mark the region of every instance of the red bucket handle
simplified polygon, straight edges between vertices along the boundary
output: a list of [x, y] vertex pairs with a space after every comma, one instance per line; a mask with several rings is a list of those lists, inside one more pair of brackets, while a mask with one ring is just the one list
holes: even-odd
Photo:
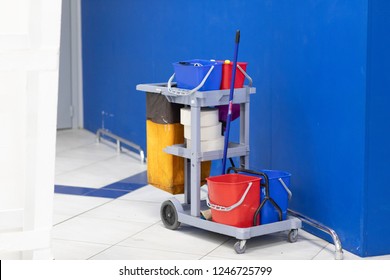
[[222, 206], [215, 204], [211, 203], [209, 199], [209, 196], [207, 196], [206, 201], [208, 207], [214, 210], [227, 212], [232, 210], [236, 208], [242, 204], [246, 197], [249, 191], [253, 184], [253, 182], [249, 182], [248, 186], [239, 201], [230, 206], [226, 207], [227, 206]]

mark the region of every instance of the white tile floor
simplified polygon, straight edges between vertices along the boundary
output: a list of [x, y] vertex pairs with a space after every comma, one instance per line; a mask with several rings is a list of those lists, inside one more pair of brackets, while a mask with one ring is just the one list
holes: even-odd
[[[287, 243], [287, 236], [284, 232], [248, 239], [246, 253], [237, 255], [233, 248], [234, 238], [183, 225], [179, 229], [174, 231], [165, 228], [160, 220], [160, 204], [172, 195], [151, 186], [147, 185], [115, 199], [55, 193], [54, 210], [53, 251], [55, 259], [137, 260], [166, 259], [201, 260], [227, 259], [252, 260], [262, 259], [273, 260], [288, 259], [309, 260], [313, 259], [334, 260], [334, 246], [300, 229], [297, 243]], [[146, 170], [146, 165], [142, 165], [138, 158], [127, 153], [117, 154], [115, 148], [104, 143], [98, 144], [93, 134], [84, 130], [64, 130], [57, 133], [56, 184], [92, 188], [100, 188]], [[344, 250], [344, 259], [361, 259]], [[390, 259], [388, 255], [367, 259]], [[183, 199], [183, 195], [178, 195], [178, 199]]]

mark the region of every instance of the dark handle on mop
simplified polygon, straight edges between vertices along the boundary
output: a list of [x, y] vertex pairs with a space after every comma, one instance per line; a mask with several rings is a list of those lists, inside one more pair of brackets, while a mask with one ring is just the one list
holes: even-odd
[[237, 30], [236, 32], [235, 43], [238, 44], [240, 40], [240, 30]]

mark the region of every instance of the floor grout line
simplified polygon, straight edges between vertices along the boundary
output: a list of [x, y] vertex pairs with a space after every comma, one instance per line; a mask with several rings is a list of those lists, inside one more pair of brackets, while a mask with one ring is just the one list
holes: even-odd
[[136, 235], [137, 234], [138, 234], [151, 227], [159, 223], [159, 222], [160, 221], [156, 222], [145, 228], [121, 240], [116, 243], [113, 244], [107, 248], [98, 253], [97, 253], [94, 255], [86, 259], [89, 260], [95, 256], [96, 256], [108, 250], [113, 247], [118, 245], [120, 243]]
[[202, 260], [205, 257], [209, 256], [211, 253], [219, 248], [230, 241], [231, 240], [234, 238], [228, 237], [226, 240], [216, 247], [207, 253], [198, 260]]
[[112, 201], [108, 201], [96, 206], [92, 208], [77, 214], [76, 215], [69, 218], [63, 221], [57, 223], [52, 226], [54, 227], [70, 220], [86, 213], [93, 210], [98, 208], [109, 203], [113, 202], [115, 199], [110, 200]]
[[61, 238], [54, 238], [51, 240], [60, 241], [71, 242], [80, 243], [84, 243], [92, 245], [102, 245], [109, 246], [112, 245], [108, 243], [94, 242], [87, 241], [73, 240]]
[[320, 249], [310, 260], [314, 260], [324, 249], [325, 251], [326, 246], [327, 247], [329, 243], [327, 244]]
[[[94, 161], [88, 164], [81, 166], [80, 167], [55, 174], [56, 178], [58, 176], [63, 176], [73, 172], [79, 171], [82, 169], [86, 168], [93, 167], [93, 165], [97, 165], [97, 164], [111, 160], [117, 157], [118, 156], [110, 156], [110, 157], [103, 159]], [[119, 182], [129, 177], [134, 176], [141, 173], [146, 172], [146, 169], [135, 173], [132, 175], [125, 175], [128, 177], [122, 177], [121, 179], [117, 179], [117, 181], [110, 183], [110, 184]]]
[[91, 141], [90, 143], [86, 143], [82, 144], [72, 147], [68, 148], [63, 150], [58, 153], [56, 153], [56, 156], [61, 156], [62, 153], [64, 153], [74, 150], [84, 147], [91, 146], [94, 144], [96, 144], [96, 142]]
[[[102, 162], [102, 159], [98, 160], [97, 160], [90, 163], [74, 169], [65, 171], [57, 174], [54, 176], [60, 176], [65, 175], [72, 172], [78, 171], [78, 170], [93, 166], [94, 165], [100, 163], [98, 162]], [[116, 156], [110, 156], [110, 157], [105, 160], [108, 160], [113, 158]]]

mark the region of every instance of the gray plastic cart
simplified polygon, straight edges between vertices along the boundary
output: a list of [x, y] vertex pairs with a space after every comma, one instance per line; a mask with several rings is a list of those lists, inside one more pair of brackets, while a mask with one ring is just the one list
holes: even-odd
[[[153, 84], [140, 84], [135, 88], [140, 91], [162, 94], [171, 102], [190, 106], [191, 110], [191, 129], [192, 141], [191, 148], [188, 150], [184, 144], [173, 145], [165, 148], [165, 152], [183, 158], [185, 162], [184, 169], [185, 174], [184, 191], [184, 204], [181, 203], [174, 197], [162, 203], [161, 210], [161, 219], [166, 227], [173, 230], [177, 229], [182, 223], [206, 230], [234, 237], [238, 240], [233, 247], [238, 254], [244, 253], [246, 248], [246, 241], [253, 237], [284, 231], [289, 231], [288, 236], [288, 241], [292, 242], [296, 242], [298, 237], [298, 229], [301, 228], [301, 220], [297, 218], [289, 216], [285, 220], [268, 224], [245, 228], [241, 228], [218, 223], [200, 218], [201, 211], [209, 209], [204, 200], [201, 200], [200, 193], [200, 187], [201, 183], [200, 179], [201, 165], [202, 161], [216, 160], [223, 158], [223, 150], [202, 152], [200, 144], [200, 112], [202, 107], [209, 107], [221, 105], [227, 105], [229, 101], [229, 90], [197, 91], [197, 88], [190, 91], [175, 88], [172, 82], [173, 75], [167, 83]], [[228, 158], [236, 157], [240, 157], [240, 166], [249, 170], [249, 130], [250, 95], [255, 94], [256, 90], [252, 85], [250, 81], [250, 85], [235, 89], [233, 103], [240, 104], [240, 137], [239, 143], [229, 143], [227, 155]], [[245, 73], [246, 77], [251, 80], [249, 76]]]

